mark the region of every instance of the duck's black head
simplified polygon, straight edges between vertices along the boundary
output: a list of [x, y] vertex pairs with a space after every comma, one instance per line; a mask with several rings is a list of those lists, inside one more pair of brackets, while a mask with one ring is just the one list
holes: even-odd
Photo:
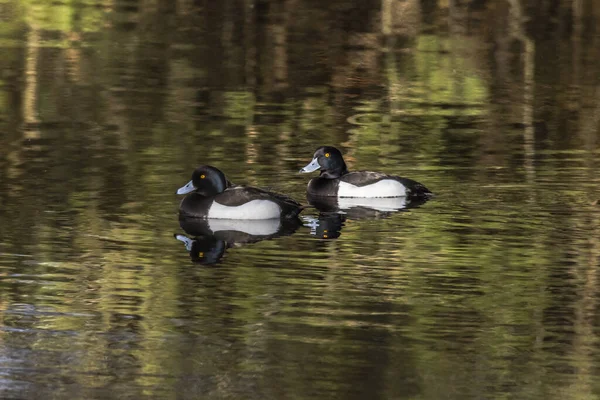
[[320, 169], [320, 176], [326, 178], [335, 179], [340, 177], [348, 172], [347, 168], [341, 153], [337, 148], [329, 146], [322, 146], [317, 149], [313, 155], [313, 159], [310, 163], [300, 170], [301, 173], [308, 173]]
[[195, 191], [195, 192], [204, 196], [213, 196], [222, 192], [230, 185], [225, 176], [219, 169], [208, 165], [203, 165], [194, 170], [191, 181], [177, 190], [177, 194], [186, 194]]

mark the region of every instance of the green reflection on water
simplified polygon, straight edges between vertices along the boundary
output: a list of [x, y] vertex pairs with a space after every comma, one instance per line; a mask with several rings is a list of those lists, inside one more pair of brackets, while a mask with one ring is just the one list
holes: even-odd
[[[500, 4], [474, 5], [465, 21], [455, 12], [448, 32], [447, 6], [406, 2], [381, 35], [380, 4], [337, 1], [330, 5], [305, 2], [217, 4], [190, 2], [75, 1], [62, 3], [2, 0], [0, 95], [0, 303], [3, 389], [7, 397], [39, 397], [51, 390], [56, 397], [333, 398], [597, 398], [598, 309], [597, 304], [598, 225], [597, 42], [584, 36], [553, 36], [526, 46], [521, 32]], [[193, 167], [203, 162], [221, 167], [233, 182], [271, 187], [303, 201], [308, 177], [295, 174], [321, 143], [341, 146], [351, 169], [371, 169], [404, 175], [425, 183], [438, 197], [419, 208], [375, 218], [347, 217], [336, 240], [320, 240], [304, 226], [291, 236], [229, 247], [217, 266], [196, 265], [172, 234], [179, 231], [175, 190], [188, 180]], [[547, 21], [546, 35], [556, 20], [583, 33], [568, 5], [562, 5], [556, 16], [530, 15], [533, 21]], [[524, 73], [533, 59], [533, 82]], [[531, 128], [534, 144], [525, 147]], [[472, 29], [457, 35], [456, 26]]]

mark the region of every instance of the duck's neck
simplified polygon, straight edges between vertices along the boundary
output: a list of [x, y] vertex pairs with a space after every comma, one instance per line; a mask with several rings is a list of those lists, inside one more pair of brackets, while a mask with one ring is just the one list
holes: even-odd
[[320, 173], [320, 177], [328, 179], [337, 179], [344, 175], [348, 173], [348, 171], [346, 165], [344, 161], [342, 161], [341, 165], [333, 168], [330, 168], [326, 170], [322, 170]]

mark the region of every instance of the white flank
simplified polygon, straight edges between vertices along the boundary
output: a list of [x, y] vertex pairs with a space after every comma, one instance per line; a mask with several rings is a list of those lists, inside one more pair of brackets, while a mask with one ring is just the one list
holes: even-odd
[[281, 211], [279, 206], [275, 203], [269, 200], [253, 200], [240, 206], [227, 206], [220, 204], [215, 201], [211, 204], [207, 217], [210, 219], [226, 219], [249, 220], [280, 218]]
[[338, 190], [338, 197], [372, 198], [383, 197], [397, 197], [406, 196], [406, 188], [400, 182], [389, 179], [384, 179], [372, 184], [360, 187], [344, 182], [340, 182]]
[[395, 211], [406, 207], [406, 197], [388, 197], [384, 198], [342, 198], [338, 199], [338, 207], [341, 209], [350, 209], [356, 207], [364, 207], [379, 211]]
[[253, 220], [211, 219], [208, 220], [209, 227], [212, 232], [223, 231], [232, 231], [243, 232], [252, 235], [271, 235], [276, 233], [280, 225], [280, 220], [272, 218], [271, 219]]

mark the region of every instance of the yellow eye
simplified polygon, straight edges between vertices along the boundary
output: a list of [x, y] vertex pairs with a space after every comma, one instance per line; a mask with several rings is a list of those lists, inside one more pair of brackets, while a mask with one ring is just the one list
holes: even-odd
[[200, 177], [201, 179], [205, 179], [205, 175], [203, 173]]
[[203, 252], [199, 252], [198, 255], [199, 259], [200, 258], [204, 257], [204, 253]]
[[325, 153], [325, 157], [329, 158], [330, 157], [330, 153]]

